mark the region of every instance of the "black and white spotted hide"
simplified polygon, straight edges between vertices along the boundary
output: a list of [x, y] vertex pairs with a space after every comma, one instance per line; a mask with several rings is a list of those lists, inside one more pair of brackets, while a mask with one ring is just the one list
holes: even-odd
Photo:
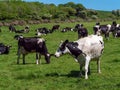
[[78, 47], [78, 43], [74, 42], [70, 42], [65, 46], [70, 50], [71, 54], [75, 56], [76, 59], [82, 52]]

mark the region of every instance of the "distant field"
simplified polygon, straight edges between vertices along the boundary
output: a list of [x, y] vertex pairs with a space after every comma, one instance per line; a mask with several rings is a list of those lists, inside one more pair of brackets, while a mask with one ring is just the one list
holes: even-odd
[[[113, 38], [111, 34], [110, 39], [111, 40], [105, 40], [104, 38], [105, 46], [104, 52], [101, 58], [101, 72], [103, 73], [99, 74], [97, 72], [97, 66], [95, 61], [91, 62], [91, 75], [89, 75], [89, 79], [87, 80], [78, 77], [79, 71], [79, 64], [74, 61], [73, 57], [69, 55], [65, 55], [58, 58], [52, 57], [51, 59], [51, 63], [49, 64], [45, 64], [45, 61], [43, 55], [41, 59], [42, 63], [41, 65], [36, 65], [35, 62], [35, 54], [28, 54], [26, 57], [26, 63], [28, 64], [24, 65], [22, 63], [22, 58], [19, 65], [16, 64], [17, 56], [16, 54], [17, 50], [17, 41], [13, 38], [15, 34], [16, 33], [10, 33], [8, 29], [8, 27], [1, 27], [2, 31], [0, 34], [0, 44], [1, 42], [5, 44], [12, 45], [9, 55], [1, 55], [0, 58], [0, 90], [120, 90], [120, 38]], [[61, 33], [60, 31], [56, 31], [56, 32], [41, 37], [45, 38], [49, 53], [55, 53], [56, 50], [61, 40], [64, 40], [69, 39], [70, 41], [77, 40], [77, 32], [71, 32]], [[25, 36], [35, 36], [35, 29], [39, 27], [44, 27], [44, 26], [50, 29], [51, 29], [54, 24], [55, 26], [55, 23], [47, 23], [49, 24], [30, 25], [30, 27], [31, 31], [27, 34], [22, 34]], [[83, 22], [84, 26], [88, 28], [90, 34], [94, 33], [93, 32], [92, 28], [95, 24], [95, 22]], [[63, 28], [67, 26], [72, 27], [73, 27], [78, 23], [58, 23], [56, 24], [60, 24], [61, 28]], [[17, 29], [23, 29], [23, 26], [16, 26]], [[111, 22], [103, 22], [100, 24], [105, 24], [110, 23], [111, 25]]]

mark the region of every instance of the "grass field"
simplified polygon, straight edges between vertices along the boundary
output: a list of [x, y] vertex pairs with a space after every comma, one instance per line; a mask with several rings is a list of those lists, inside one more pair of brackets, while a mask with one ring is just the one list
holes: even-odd
[[[78, 77], [79, 71], [79, 64], [75, 62], [72, 56], [68, 55], [61, 56], [60, 58], [51, 57], [51, 62], [50, 64], [46, 64], [43, 55], [41, 59], [42, 63], [41, 65], [36, 65], [35, 62], [35, 54], [28, 54], [26, 57], [26, 63], [24, 66], [22, 63], [22, 58], [19, 65], [16, 64], [17, 58], [16, 51], [17, 53], [17, 41], [13, 38], [15, 34], [16, 33], [10, 33], [8, 29], [8, 27], [1, 27], [2, 31], [0, 34], [0, 42], [4, 43], [5, 44], [12, 45], [9, 55], [1, 55], [0, 58], [0, 90], [120, 90], [120, 38], [113, 38], [111, 35], [109, 40], [104, 39], [105, 45], [104, 53], [103, 54], [101, 58], [101, 72], [103, 73], [99, 74], [97, 72], [97, 66], [95, 61], [91, 62], [91, 75], [89, 75], [89, 79], [87, 80]], [[77, 33], [75, 32], [70, 32], [62, 33], [59, 31], [57, 31], [53, 33], [46, 36], [41, 36], [46, 39], [46, 43], [48, 48], [49, 53], [55, 53], [56, 50], [61, 40], [64, 40], [69, 39], [70, 41], [77, 40]], [[45, 27], [50, 28], [55, 24], [53, 23], [48, 24], [30, 25], [31, 31], [27, 34], [22, 34], [25, 36], [35, 36], [35, 29], [39, 27]], [[92, 28], [95, 23], [96, 22], [83, 22], [84, 26], [88, 28], [90, 34], [92, 34], [93, 33]], [[74, 27], [76, 23], [59, 23], [61, 26], [61, 28], [68, 26], [70, 27]], [[17, 29], [23, 29], [23, 26], [16, 26]], [[102, 22], [102, 24], [108, 23], [110, 22]]]

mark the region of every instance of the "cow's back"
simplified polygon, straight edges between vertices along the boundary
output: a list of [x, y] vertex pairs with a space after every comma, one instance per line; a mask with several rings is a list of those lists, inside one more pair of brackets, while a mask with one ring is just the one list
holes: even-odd
[[18, 43], [21, 48], [22, 46], [22, 50], [28, 52], [42, 52], [44, 40], [41, 38], [34, 37], [30, 38], [21, 38]]
[[82, 52], [86, 54], [87, 55], [88, 55], [92, 58], [94, 58], [99, 57], [102, 53], [102, 49], [103, 51], [104, 45], [103, 38], [100, 36], [94, 35], [90, 35], [90, 36], [80, 39], [77, 41], [79, 45], [78, 47], [81, 51], [82, 49]]

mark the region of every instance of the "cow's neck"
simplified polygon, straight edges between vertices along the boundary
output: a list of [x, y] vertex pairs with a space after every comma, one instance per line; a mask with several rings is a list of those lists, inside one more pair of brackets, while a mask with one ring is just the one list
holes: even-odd
[[78, 45], [76, 43], [72, 42], [70, 44], [69, 42], [66, 46], [69, 50], [71, 54], [75, 56], [76, 59], [82, 52], [78, 47]]

